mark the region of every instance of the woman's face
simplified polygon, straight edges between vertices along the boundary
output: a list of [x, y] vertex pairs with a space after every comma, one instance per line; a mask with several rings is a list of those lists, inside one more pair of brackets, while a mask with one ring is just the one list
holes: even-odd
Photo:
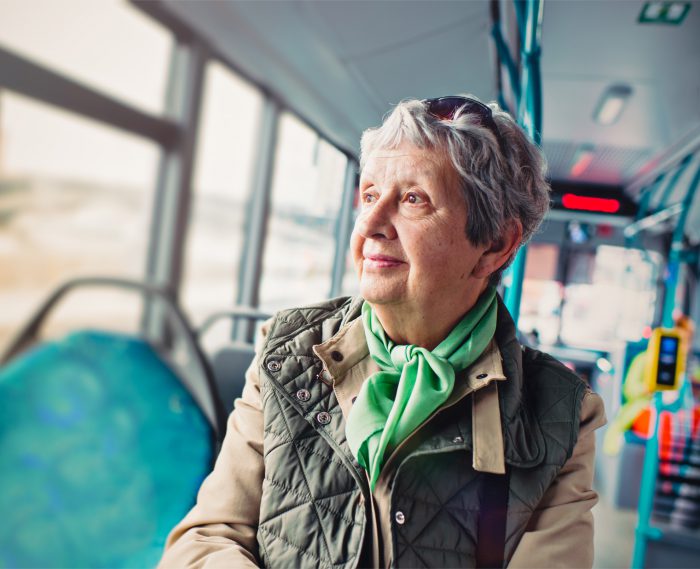
[[409, 308], [425, 309], [436, 305], [453, 306], [456, 313], [461, 314], [469, 308], [487, 284], [487, 277], [474, 275], [474, 270], [481, 256], [489, 247], [472, 245], [466, 238], [466, 206], [459, 184], [457, 175], [450, 163], [437, 152], [404, 144], [393, 150], [376, 150], [368, 157], [360, 179], [360, 196], [361, 208], [350, 243], [360, 283], [360, 294], [372, 304], [387, 305], [394, 304]]

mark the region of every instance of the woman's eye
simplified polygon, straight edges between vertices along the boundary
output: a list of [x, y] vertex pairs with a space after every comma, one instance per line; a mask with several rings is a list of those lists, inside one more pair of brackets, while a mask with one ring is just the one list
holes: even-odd
[[419, 195], [413, 192], [410, 192], [405, 195], [405, 201], [406, 201], [411, 204], [418, 204], [423, 202], [423, 201]]
[[363, 193], [362, 196], [362, 202], [365, 203], [372, 203], [376, 200], [376, 196], [371, 193]]

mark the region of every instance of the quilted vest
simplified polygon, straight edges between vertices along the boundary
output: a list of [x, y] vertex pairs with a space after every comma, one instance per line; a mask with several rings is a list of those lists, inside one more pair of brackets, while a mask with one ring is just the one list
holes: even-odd
[[[273, 321], [259, 360], [264, 421], [264, 449], [265, 475], [257, 537], [261, 562], [268, 567], [310, 567], [357, 568], [371, 517], [371, 495], [364, 472], [351, 453], [345, 435], [345, 423], [332, 387], [319, 378], [323, 363], [313, 354], [312, 346], [330, 339], [341, 327], [360, 315], [361, 299], [339, 298], [317, 305], [280, 312]], [[391, 512], [404, 514], [392, 528], [393, 567], [474, 567], [480, 503], [488, 476], [472, 469], [471, 404], [463, 404], [438, 414], [416, 435], [399, 458], [391, 492]], [[550, 356], [521, 346], [516, 339], [513, 321], [499, 298], [497, 339], [507, 380], [498, 383], [499, 401], [504, 432], [505, 461], [510, 471], [505, 549], [505, 563], [511, 558], [533, 512], [573, 450], [578, 436], [580, 406], [587, 386], [580, 378]]]

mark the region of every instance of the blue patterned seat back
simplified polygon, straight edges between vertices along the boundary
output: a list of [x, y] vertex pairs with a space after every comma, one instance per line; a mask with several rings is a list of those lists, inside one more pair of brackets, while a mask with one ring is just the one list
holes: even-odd
[[63, 340], [43, 344], [17, 358], [0, 370], [0, 567], [152, 567], [158, 562], [168, 532], [193, 504], [200, 484], [212, 467], [214, 439], [211, 427], [190, 394], [183, 387], [176, 376], [147, 343], [137, 338], [95, 331], [73, 332]]

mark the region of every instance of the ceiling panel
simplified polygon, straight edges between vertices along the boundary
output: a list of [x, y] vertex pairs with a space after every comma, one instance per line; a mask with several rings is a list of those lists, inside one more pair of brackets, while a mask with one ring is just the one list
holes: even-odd
[[368, 2], [346, 1], [320, 2], [316, 0], [306, 0], [301, 3], [309, 13], [314, 13], [325, 25], [330, 33], [326, 38], [330, 44], [334, 45], [336, 53], [344, 59], [352, 59], [365, 57], [385, 51], [392, 51], [415, 42], [424, 42], [434, 36], [450, 30], [463, 29], [471, 22], [475, 21], [488, 23], [488, 12], [482, 2], [470, 2], [397, 0]]
[[377, 124], [391, 105], [410, 96], [419, 97], [469, 91], [485, 98], [495, 97], [494, 77], [488, 2], [418, 1], [358, 2], [345, 0], [330, 2], [267, 1], [263, 2], [220, 2], [208, 0], [165, 0], [160, 4], [195, 29], [243, 73], [276, 95], [287, 106], [307, 120], [333, 142], [346, 149], [358, 152], [361, 131]]
[[489, 38], [481, 22], [474, 21], [463, 24], [463, 28], [446, 30], [428, 40], [418, 41], [376, 54], [370, 57], [354, 58], [352, 65], [368, 84], [372, 86], [384, 103], [384, 110], [406, 98], [423, 98], [469, 92], [487, 100], [495, 98], [494, 77], [495, 64], [488, 49]]
[[[590, 142], [609, 154], [607, 159], [599, 154], [583, 176], [592, 181], [610, 176], [629, 183], [642, 171], [652, 170], [662, 153], [700, 134], [700, 3], [694, 2], [683, 25], [641, 24], [637, 21], [645, 2], [636, 0], [605, 2], [574, 1], [545, 2], [542, 39], [543, 111], [543, 139], [568, 140], [573, 143]], [[619, 120], [611, 126], [598, 125], [592, 118], [594, 109], [607, 87], [620, 82], [631, 86], [633, 93]], [[609, 147], [617, 147], [620, 151], [628, 149], [642, 158], [631, 168], [622, 159], [616, 175], [612, 176], [615, 160], [611, 160]], [[566, 175], [567, 167], [550, 158], [554, 176]], [[607, 166], [595, 168], [596, 163]]]
[[[377, 124], [391, 105], [407, 97], [426, 97], [468, 91], [488, 100], [495, 97], [493, 43], [490, 37], [489, 1], [297, 1], [223, 2], [208, 0], [164, 0], [159, 4], [202, 34], [241, 71], [311, 123], [335, 144], [356, 152], [361, 131]], [[629, 183], [664, 160], [679, 145], [700, 139], [700, 2], [695, 2], [682, 26], [637, 24], [644, 0], [607, 1], [545, 1], [542, 36], [543, 138], [553, 178], [567, 178], [575, 148], [582, 143], [594, 143], [598, 155], [577, 181]], [[619, 81], [628, 84], [634, 92], [618, 122], [608, 127], [593, 122], [593, 111], [606, 88]], [[550, 148], [566, 144], [569, 150], [550, 155]], [[511, 6], [510, 1], [501, 0], [502, 9]]]
[[651, 150], [644, 148], [629, 148], [616, 146], [602, 145], [597, 145], [595, 155], [589, 166], [578, 176], [572, 176], [571, 172], [580, 144], [564, 140], [545, 140], [543, 146], [544, 151], [547, 157], [550, 178], [554, 180], [562, 180], [619, 186], [630, 176], [637, 172], [640, 166], [646, 162], [651, 156]]

